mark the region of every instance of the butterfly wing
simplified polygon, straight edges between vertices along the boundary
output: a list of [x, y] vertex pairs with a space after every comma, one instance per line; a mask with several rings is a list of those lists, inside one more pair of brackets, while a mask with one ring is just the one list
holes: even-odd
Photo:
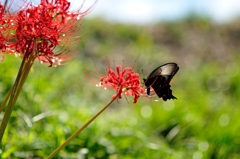
[[167, 99], [178, 99], [172, 95], [172, 90], [170, 89], [171, 85], [169, 84], [172, 78], [177, 72], [179, 69], [178, 65], [175, 63], [167, 63], [161, 66], [160, 66], [151, 72], [147, 79], [144, 79], [144, 83], [147, 88], [147, 94], [150, 95], [150, 87], [152, 87], [160, 99], [162, 97], [165, 102]]
[[170, 90], [171, 85], [169, 84], [165, 84], [164, 86], [159, 88], [160, 87], [153, 87], [154, 91], [155, 91], [159, 98], [161, 98], [165, 101], [169, 99], [169, 100], [172, 99], [178, 99], [174, 96], [173, 96], [171, 88]]

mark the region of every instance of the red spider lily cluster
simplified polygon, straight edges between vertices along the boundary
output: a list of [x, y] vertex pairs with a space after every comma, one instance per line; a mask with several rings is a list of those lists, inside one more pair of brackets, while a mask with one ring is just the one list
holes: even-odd
[[145, 89], [141, 87], [141, 83], [139, 78], [139, 74], [132, 71], [134, 70], [130, 67], [127, 67], [123, 69], [122, 68], [120, 65], [116, 66], [116, 71], [114, 72], [109, 66], [108, 70], [108, 74], [100, 79], [100, 82], [101, 86], [108, 87], [110, 87], [116, 90], [116, 94], [113, 97], [113, 98], [117, 96], [119, 99], [122, 98], [122, 94], [126, 95], [127, 96], [134, 96], [134, 100], [133, 103], [136, 103], [141, 94], [145, 92]]
[[[4, 52], [10, 53], [11, 51], [9, 50], [13, 50], [14, 46], [14, 44], [16, 36], [13, 34], [15, 34], [16, 26], [16, 16], [11, 15], [9, 14], [5, 14], [4, 7], [1, 3], [0, 6], [0, 54]], [[3, 59], [3, 53], [1, 59]]]
[[0, 35], [0, 53], [5, 53], [9, 54], [13, 54], [17, 56], [26, 56], [27, 59], [32, 53], [34, 58], [38, 58], [42, 62], [48, 64], [51, 66], [54, 64], [59, 66], [62, 62], [71, 58], [73, 54], [66, 47], [73, 43], [73, 42], [81, 39], [79, 32], [81, 31], [81, 27], [78, 22], [88, 13], [88, 10], [82, 12], [78, 11], [74, 13], [69, 11], [70, 6], [70, 2], [66, 0], [41, 0], [40, 4], [36, 5], [28, 4], [24, 3], [26, 7], [14, 13], [8, 13], [8, 11], [4, 11], [4, 6], [0, 3], [0, 28], [1, 26]]

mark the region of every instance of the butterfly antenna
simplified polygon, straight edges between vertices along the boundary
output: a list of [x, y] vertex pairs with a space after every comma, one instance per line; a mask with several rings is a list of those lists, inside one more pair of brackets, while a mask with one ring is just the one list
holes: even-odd
[[143, 70], [143, 75], [144, 77], [146, 73], [149, 69], [151, 65], [151, 63], [150, 62], [145, 70], [144, 72]]
[[144, 76], [144, 72], [142, 68], [141, 70], [142, 76]]
[[136, 64], [136, 60], [135, 60], [133, 65], [132, 68], [133, 70]]

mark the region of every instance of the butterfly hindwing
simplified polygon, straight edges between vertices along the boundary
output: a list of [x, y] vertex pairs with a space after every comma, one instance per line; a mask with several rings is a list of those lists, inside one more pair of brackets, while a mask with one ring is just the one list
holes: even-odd
[[175, 63], [167, 63], [165, 64], [160, 66], [151, 72], [147, 79], [144, 79], [144, 83], [147, 88], [147, 94], [150, 95], [150, 87], [152, 87], [159, 98], [161, 98], [165, 101], [168, 99], [178, 99], [172, 95], [172, 90], [170, 89], [171, 85], [169, 84], [174, 75], [176, 74], [179, 69], [178, 65]]

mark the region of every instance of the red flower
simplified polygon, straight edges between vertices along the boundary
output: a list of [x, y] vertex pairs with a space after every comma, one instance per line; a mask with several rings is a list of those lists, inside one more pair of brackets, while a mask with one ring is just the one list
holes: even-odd
[[[74, 13], [69, 11], [70, 6], [70, 2], [66, 0], [41, 0], [40, 4], [35, 6], [31, 4], [25, 4], [26, 7], [18, 12], [15, 18], [16, 20], [16, 26], [14, 31], [15, 35], [15, 40], [13, 40], [14, 44], [15, 50], [20, 57], [26, 55], [27, 59], [32, 53], [34, 58], [38, 58], [42, 62], [48, 64], [51, 66], [54, 64], [59, 65], [64, 61], [69, 59], [74, 55], [65, 47], [81, 39], [79, 33], [81, 30], [79, 22], [88, 12], [88, 10], [81, 12], [79, 11]], [[2, 43], [2, 41], [6, 40], [2, 38], [0, 33], [0, 48]], [[0, 19], [1, 17], [1, 9], [0, 7]], [[57, 48], [60, 51], [56, 51]]]
[[0, 4], [0, 26], [1, 24], [0, 29], [1, 27], [0, 32], [0, 50], [5, 50], [5, 40], [6, 40], [3, 34], [5, 33], [3, 33], [3, 29], [2, 25], [4, 25], [3, 14], [4, 16], [4, 6]]
[[134, 96], [134, 100], [133, 103], [136, 103], [141, 94], [145, 92], [145, 89], [141, 87], [141, 83], [139, 79], [139, 74], [133, 72], [131, 67], [127, 67], [123, 69], [122, 68], [121, 66], [116, 66], [116, 71], [114, 72], [109, 66], [108, 70], [108, 74], [100, 79], [100, 85], [106, 87], [110, 87], [116, 90], [116, 94], [113, 97], [113, 98], [117, 96], [119, 99], [122, 98], [122, 94], [126, 95], [127, 96]]
[[2, 53], [2, 55], [0, 59], [0, 61], [3, 60], [3, 53], [13, 53], [14, 47], [13, 42], [14, 42], [16, 37], [15, 36], [14, 34], [16, 29], [16, 17], [15, 17], [12, 15], [4, 13], [7, 11], [4, 11], [4, 7], [1, 3], [0, 5], [0, 53]]

